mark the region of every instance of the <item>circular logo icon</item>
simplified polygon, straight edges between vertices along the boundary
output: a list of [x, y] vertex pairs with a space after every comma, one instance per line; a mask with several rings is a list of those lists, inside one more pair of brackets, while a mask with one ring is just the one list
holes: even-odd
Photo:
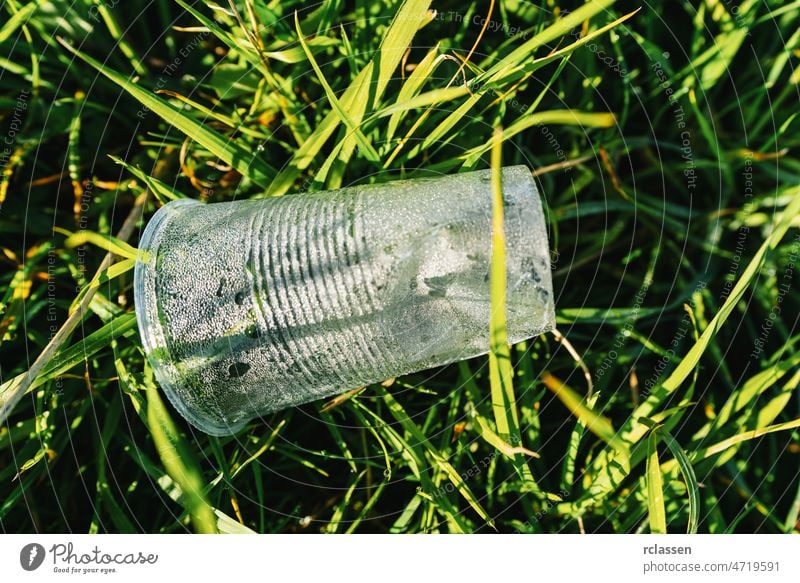
[[40, 567], [45, 558], [45, 550], [43, 546], [37, 543], [30, 543], [23, 547], [20, 553], [20, 563], [23, 569], [27, 571], [33, 571]]

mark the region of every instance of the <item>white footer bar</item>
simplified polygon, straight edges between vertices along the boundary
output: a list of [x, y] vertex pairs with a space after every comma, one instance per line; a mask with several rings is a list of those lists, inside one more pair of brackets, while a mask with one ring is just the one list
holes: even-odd
[[667, 581], [800, 582], [800, 537], [789, 535], [693, 535], [645, 536], [623, 535], [368, 535], [344, 536], [308, 535], [214, 536], [178, 535], [1, 535], [0, 540], [0, 577], [1, 581], [86, 580], [117, 582], [167, 581], [176, 576], [178, 583], [213, 580], [228, 583], [253, 580], [266, 581], [382, 582], [389, 581], [497, 582], [499, 577], [522, 581], [564, 580]]

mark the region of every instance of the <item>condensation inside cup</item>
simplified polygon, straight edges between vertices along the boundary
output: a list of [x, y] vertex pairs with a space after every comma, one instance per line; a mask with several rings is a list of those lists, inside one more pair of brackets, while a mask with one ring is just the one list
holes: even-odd
[[[137, 263], [135, 279], [136, 311], [147, 356], [162, 387], [178, 410], [199, 429], [214, 434], [231, 434], [254, 417], [360, 386], [487, 353], [490, 316], [491, 207], [491, 172], [481, 171], [428, 179], [405, 180], [319, 193], [307, 193], [271, 199], [205, 205], [185, 200], [169, 203], [154, 216], [142, 237], [141, 248], [149, 252], [149, 261]], [[541, 203], [529, 169], [520, 166], [503, 169], [505, 225], [507, 244], [507, 312], [509, 340], [517, 343], [554, 327], [554, 308], [547, 237]]]

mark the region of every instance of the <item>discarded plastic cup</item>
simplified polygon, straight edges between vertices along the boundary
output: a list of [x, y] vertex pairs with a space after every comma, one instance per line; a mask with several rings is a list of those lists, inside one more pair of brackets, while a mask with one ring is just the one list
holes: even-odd
[[[142, 258], [135, 264], [135, 311], [145, 351], [156, 378], [176, 409], [197, 428], [212, 435], [231, 435], [261, 415], [390, 378], [487, 353], [489, 346], [492, 215], [491, 170], [264, 199], [210, 204], [183, 199], [167, 203], [150, 219], [141, 239]], [[521, 341], [553, 328], [555, 319], [547, 234], [539, 195], [529, 168], [516, 166], [502, 169], [504, 224], [507, 242], [507, 327], [509, 342]]]

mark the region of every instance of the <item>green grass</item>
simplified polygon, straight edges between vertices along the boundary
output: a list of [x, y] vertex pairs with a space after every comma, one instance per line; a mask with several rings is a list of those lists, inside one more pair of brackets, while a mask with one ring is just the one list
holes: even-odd
[[[23, 532], [798, 532], [800, 507], [800, 379], [798, 265], [800, 255], [800, 166], [797, 111], [800, 11], [781, 2], [678, 2], [661, 14], [634, 2], [435, 2], [219, 2], [7, 2], [0, 3], [0, 409], [0, 531]], [[271, 415], [229, 439], [194, 432], [164, 401], [144, 358], [133, 315], [132, 269], [142, 225], [163, 202], [182, 197], [218, 202], [522, 163], [532, 167], [547, 205], [559, 331], [509, 348], [505, 340], [502, 187], [496, 172], [492, 310], [489, 356], [349, 392], [328, 405], [315, 403]]]

